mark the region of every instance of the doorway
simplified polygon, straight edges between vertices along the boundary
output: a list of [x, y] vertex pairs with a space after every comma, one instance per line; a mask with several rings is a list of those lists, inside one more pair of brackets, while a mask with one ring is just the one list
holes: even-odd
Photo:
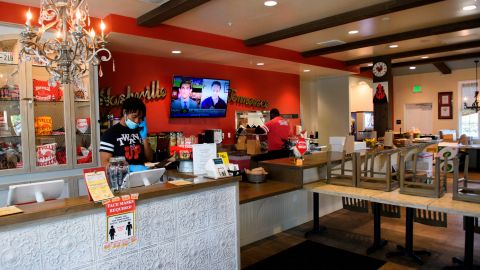
[[432, 103], [420, 103], [416, 104], [405, 104], [405, 119], [403, 129], [407, 131], [414, 127], [420, 129], [421, 133], [428, 134], [432, 134], [433, 130], [433, 120]]

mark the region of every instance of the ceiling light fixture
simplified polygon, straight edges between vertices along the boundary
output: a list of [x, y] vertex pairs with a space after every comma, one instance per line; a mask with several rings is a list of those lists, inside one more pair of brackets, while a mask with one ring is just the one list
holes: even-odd
[[312, 70], [306, 69], [304, 69], [303, 72], [310, 72]]
[[421, 59], [428, 59], [430, 57], [428, 56], [422, 56]]
[[[96, 65], [103, 61], [107, 61], [111, 59], [111, 54], [109, 50], [105, 48], [106, 44], [104, 32], [106, 27], [102, 20], [100, 25], [101, 35], [98, 37], [90, 23], [87, 1], [83, 0], [41, 0], [40, 13], [38, 21], [40, 28], [36, 31], [32, 23], [33, 16], [29, 9], [26, 15], [27, 18], [24, 30], [20, 33], [20, 42], [22, 46], [19, 55], [20, 61], [27, 61], [34, 60], [40, 62], [50, 74], [49, 85], [56, 85], [57, 81], [63, 84], [73, 83], [75, 84], [80, 83], [81, 78], [88, 70], [89, 64]], [[53, 30], [58, 33], [55, 38], [48, 39], [44, 33], [49, 30]], [[103, 56], [99, 56], [99, 52], [103, 52]]]
[[371, 67], [372, 65], [373, 67], [373, 63], [368, 63], [367, 66]]
[[179, 50], [172, 50], [171, 53], [174, 54], [180, 54], [183, 52]]
[[396, 44], [393, 44], [389, 45], [389, 48], [395, 48], [400, 47]]
[[465, 11], [469, 11], [473, 10], [477, 8], [476, 5], [466, 5], [468, 6], [464, 6], [463, 9]]
[[410, 66], [409, 69], [411, 70], [415, 70], [417, 68], [414, 66]]
[[277, 5], [277, 1], [266, 1], [265, 0], [264, 5], [268, 7], [272, 7]]
[[474, 100], [471, 105], [472, 106], [467, 106], [467, 104], [468, 103], [464, 102], [464, 109], [468, 109], [475, 110], [475, 112], [476, 112], [480, 111], [479, 101], [478, 98], [479, 91], [478, 90], [478, 66], [479, 60], [474, 60], [475, 64], [475, 85]]
[[262, 62], [260, 62], [255, 65], [259, 66], [264, 66], [264, 63]]
[[352, 34], [351, 35], [359, 33], [359, 31], [357, 30], [352, 30], [348, 32], [348, 34]]

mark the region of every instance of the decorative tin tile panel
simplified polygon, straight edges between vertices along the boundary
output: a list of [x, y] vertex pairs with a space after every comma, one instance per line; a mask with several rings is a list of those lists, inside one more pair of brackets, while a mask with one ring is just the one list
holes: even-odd
[[236, 201], [235, 186], [229, 186], [185, 195], [181, 193], [172, 198], [155, 198], [140, 202], [137, 206], [137, 243], [126, 247], [108, 250], [103, 250], [103, 244], [106, 240], [106, 219], [104, 209], [98, 209], [73, 215], [69, 215], [6, 227], [0, 227], [0, 269], [44, 270], [59, 269], [90, 270], [145, 269], [177, 270], [210, 269], [239, 269], [238, 262]]

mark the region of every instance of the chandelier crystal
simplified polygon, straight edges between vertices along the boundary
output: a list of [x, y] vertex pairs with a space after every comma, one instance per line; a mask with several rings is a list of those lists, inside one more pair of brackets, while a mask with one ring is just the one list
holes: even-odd
[[[27, 13], [27, 17], [25, 28], [20, 35], [20, 42], [22, 45], [20, 52], [20, 61], [29, 61], [33, 59], [45, 66], [50, 75], [49, 84], [54, 86], [58, 81], [62, 84], [79, 83], [80, 79], [88, 70], [90, 64], [97, 65], [102, 61], [109, 61], [111, 58], [111, 52], [105, 47], [107, 43], [104, 35], [105, 25], [102, 20], [100, 26], [101, 32], [100, 36], [96, 35], [94, 29], [90, 25], [90, 18], [88, 12], [88, 6], [86, 0], [41, 0], [40, 15], [38, 21], [40, 26], [37, 32], [31, 24], [32, 16], [30, 9]], [[45, 33], [50, 30], [56, 32], [55, 37], [48, 39]], [[98, 54], [102, 52], [101, 56]]]
[[474, 60], [475, 64], [475, 89], [474, 100], [471, 105], [472, 106], [467, 106], [467, 104], [468, 103], [464, 102], [464, 109], [468, 109], [475, 110], [475, 112], [476, 112], [480, 111], [480, 106], [478, 98], [479, 93], [478, 88], [478, 66], [479, 60]]

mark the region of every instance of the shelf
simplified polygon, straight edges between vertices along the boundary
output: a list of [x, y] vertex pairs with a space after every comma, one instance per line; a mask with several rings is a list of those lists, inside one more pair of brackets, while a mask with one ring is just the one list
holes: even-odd
[[0, 97], [0, 102], [18, 102], [21, 100], [19, 99], [1, 99]]
[[74, 102], [79, 103], [88, 103], [91, 101], [89, 100], [74, 100]]
[[51, 135], [35, 135], [36, 138], [49, 137], [63, 137], [67, 135], [65, 134], [57, 134], [53, 135], [53, 134]]
[[54, 103], [52, 104], [64, 103], [64, 101], [42, 101], [34, 100], [35, 104], [45, 104]]
[[91, 133], [76, 133], [76, 135], [87, 136], [91, 136]]
[[0, 138], [19, 138], [22, 136], [18, 135], [7, 135], [9, 136], [0, 135]]

